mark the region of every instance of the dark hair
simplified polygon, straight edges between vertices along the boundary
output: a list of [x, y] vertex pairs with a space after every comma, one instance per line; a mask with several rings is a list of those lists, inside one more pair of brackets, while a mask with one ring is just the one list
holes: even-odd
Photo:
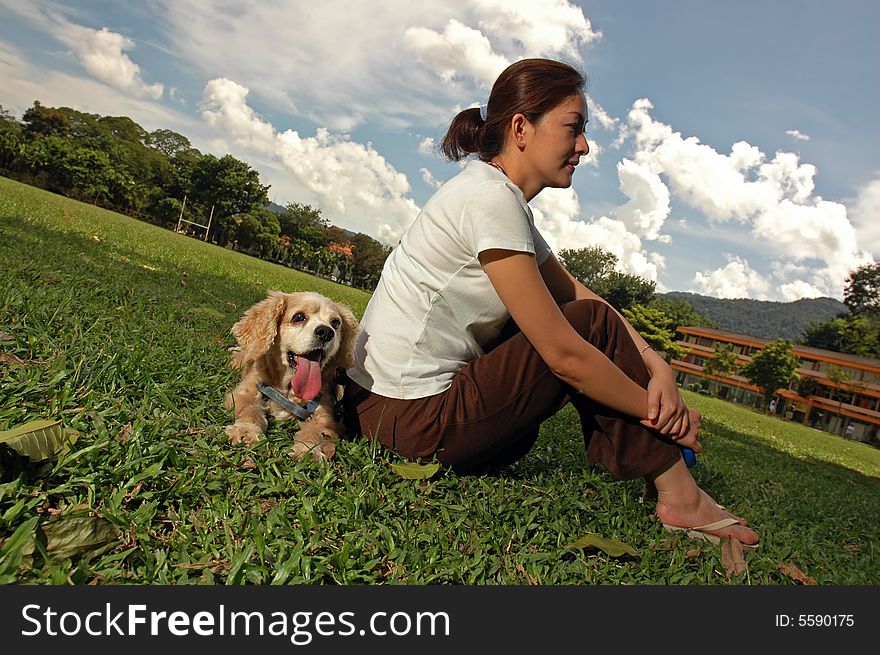
[[499, 75], [492, 88], [487, 105], [487, 119], [483, 122], [479, 108], [464, 109], [454, 117], [439, 149], [449, 160], [459, 161], [474, 153], [484, 160], [488, 160], [501, 152], [508, 127], [513, 116], [520, 113], [533, 123], [539, 122], [543, 115], [571, 96], [583, 92], [586, 85], [586, 77], [571, 65], [559, 61], [544, 59], [523, 59], [509, 66]]

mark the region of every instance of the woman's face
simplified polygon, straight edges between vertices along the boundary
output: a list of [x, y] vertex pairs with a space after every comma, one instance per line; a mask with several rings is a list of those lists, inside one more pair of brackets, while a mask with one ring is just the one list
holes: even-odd
[[531, 186], [541, 189], [546, 187], [565, 188], [571, 186], [574, 171], [582, 156], [589, 153], [589, 147], [584, 131], [587, 112], [586, 103], [583, 95], [577, 94], [570, 97], [543, 115], [536, 124], [529, 123], [525, 136], [525, 146], [524, 152], [530, 165]]

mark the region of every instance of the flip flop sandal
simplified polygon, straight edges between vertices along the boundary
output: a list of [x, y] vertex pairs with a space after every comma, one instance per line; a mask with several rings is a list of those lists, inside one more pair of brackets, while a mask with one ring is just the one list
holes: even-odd
[[[674, 526], [667, 524], [662, 524], [665, 529], [670, 532], [685, 531], [689, 537], [704, 540], [714, 544], [720, 544], [721, 538], [717, 535], [709, 534], [704, 531], [716, 531], [733, 525], [742, 524], [734, 518], [726, 518], [706, 525], [688, 528], [684, 527]], [[758, 548], [758, 544], [751, 545], [742, 543], [743, 548], [751, 549], [753, 550]]]

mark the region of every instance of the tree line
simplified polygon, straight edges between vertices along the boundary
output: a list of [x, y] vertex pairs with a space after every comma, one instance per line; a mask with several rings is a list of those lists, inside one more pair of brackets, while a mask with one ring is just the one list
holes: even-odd
[[362, 233], [352, 234], [330, 224], [317, 209], [301, 203], [290, 203], [280, 212], [269, 210], [268, 185], [262, 185], [258, 171], [228, 154], [219, 158], [196, 150], [185, 135], [166, 129], [148, 131], [128, 117], [91, 114], [64, 107], [45, 107], [37, 100], [18, 120], [0, 105], [0, 173], [23, 182], [175, 230], [181, 217], [200, 225], [212, 224], [207, 239], [217, 244], [369, 290], [375, 286], [390, 248]]

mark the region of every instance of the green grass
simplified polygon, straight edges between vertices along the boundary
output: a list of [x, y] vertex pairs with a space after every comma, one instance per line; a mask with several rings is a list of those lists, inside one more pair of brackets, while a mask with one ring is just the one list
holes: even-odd
[[[463, 477], [443, 471], [427, 483], [400, 479], [389, 467], [400, 459], [363, 439], [341, 443], [330, 464], [295, 463], [286, 457], [294, 424], [272, 425], [266, 440], [250, 448], [230, 448], [222, 429], [231, 416], [221, 405], [237, 374], [227, 365], [231, 324], [269, 289], [321, 291], [362, 313], [369, 295], [0, 178], [0, 351], [23, 362], [0, 362], [0, 430], [37, 418], [51, 418], [80, 433], [77, 443], [41, 478], [20, 474], [0, 486], [0, 581], [45, 584], [244, 584], [427, 584], [797, 584], [778, 569], [791, 562], [822, 584], [875, 584], [880, 576], [877, 558], [880, 451], [691, 393], [686, 398], [705, 413], [704, 452], [693, 470], [698, 482], [721, 502], [750, 519], [763, 536], [760, 550], [746, 553], [747, 574], [727, 579], [718, 548], [665, 532], [640, 499], [639, 481], [622, 482], [585, 463], [577, 418], [569, 409], [545, 424], [534, 451], [500, 476]], [[88, 557], [56, 558], [39, 545], [31, 558], [21, 549], [50, 518], [103, 516], [121, 531], [121, 541], [110, 551]], [[638, 557], [617, 560], [599, 551], [574, 551], [564, 546], [590, 531], [636, 547]]]

